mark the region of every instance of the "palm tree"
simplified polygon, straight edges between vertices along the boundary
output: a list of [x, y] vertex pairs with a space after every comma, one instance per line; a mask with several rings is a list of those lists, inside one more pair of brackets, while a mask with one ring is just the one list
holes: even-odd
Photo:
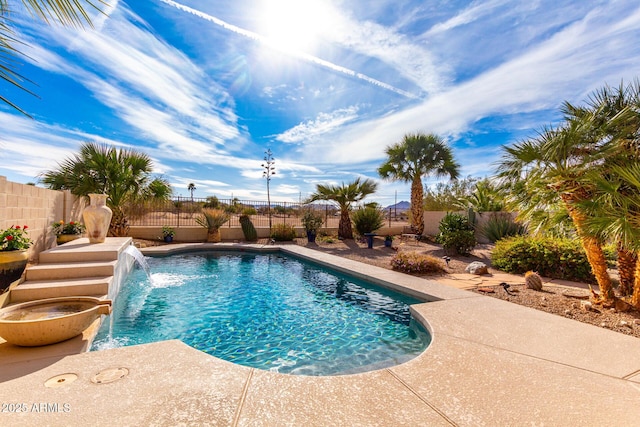
[[414, 229], [417, 234], [422, 234], [424, 230], [423, 215], [423, 190], [422, 177], [432, 173], [438, 176], [448, 176], [452, 179], [457, 179], [459, 175], [459, 166], [454, 160], [452, 152], [443, 140], [435, 134], [426, 135], [421, 133], [405, 135], [402, 142], [387, 147], [385, 151], [388, 157], [387, 161], [378, 168], [378, 172], [383, 179], [400, 180], [406, 182], [411, 182], [411, 210]]
[[640, 263], [637, 258], [640, 253], [640, 199], [640, 166], [635, 163], [611, 166], [606, 176], [596, 173], [590, 173], [590, 179], [595, 183], [595, 191], [592, 199], [583, 201], [578, 207], [588, 214], [585, 226], [590, 232], [604, 240], [617, 242], [618, 254], [623, 247], [625, 251], [625, 259], [618, 259], [618, 265], [620, 276], [620, 284], [619, 291], [622, 297], [632, 295], [631, 303], [640, 309]]
[[503, 199], [504, 197], [499, 188], [491, 182], [488, 178], [484, 178], [484, 179], [477, 181], [471, 194], [461, 197], [456, 204], [460, 210], [465, 210], [471, 208], [477, 213], [490, 212], [498, 212], [504, 209]]
[[[586, 107], [577, 107], [565, 102], [564, 110], [565, 116], [572, 120], [580, 120], [590, 125], [590, 135], [594, 140], [605, 141], [604, 149], [607, 148], [606, 165], [612, 165], [621, 175], [626, 167], [636, 165], [640, 156], [640, 80], [637, 79], [625, 86], [623, 82], [617, 87], [605, 86], [595, 91], [589, 98]], [[602, 202], [614, 202], [598, 206], [616, 210], [614, 218], [601, 211], [592, 214], [610, 218], [613, 223], [620, 224], [621, 215], [633, 215], [629, 209], [618, 204], [624, 196], [623, 192], [634, 187], [630, 182], [631, 176], [622, 177], [614, 175], [609, 167], [605, 167], [601, 175], [593, 175], [593, 181], [599, 184], [599, 190]], [[636, 266], [638, 254], [623, 241], [630, 242], [625, 237], [625, 233], [613, 233], [610, 237], [617, 235], [617, 261], [620, 280], [620, 292], [623, 296], [629, 294], [634, 286]], [[616, 187], [601, 185], [603, 177], [622, 184]], [[610, 194], [614, 187], [618, 194]]]
[[59, 165], [58, 169], [45, 172], [40, 175], [40, 181], [49, 188], [56, 190], [68, 190], [77, 196], [87, 197], [91, 193], [102, 193], [108, 195], [107, 204], [113, 211], [109, 234], [113, 236], [126, 236], [128, 232], [127, 207], [150, 200], [167, 200], [172, 192], [168, 182], [160, 178], [151, 179], [152, 161], [147, 155], [133, 150], [118, 149], [109, 146], [92, 143], [86, 143], [81, 146], [79, 154], [65, 160]]
[[321, 200], [333, 201], [340, 207], [340, 217], [338, 233], [338, 237], [342, 239], [353, 239], [353, 234], [350, 213], [352, 204], [360, 201], [377, 190], [377, 183], [370, 179], [361, 180], [360, 178], [356, 178], [353, 182], [347, 184], [343, 183], [339, 186], [335, 185], [328, 185], [316, 184], [316, 190], [305, 203], [310, 203], [314, 201]]
[[189, 183], [187, 188], [191, 195], [191, 201], [193, 204], [193, 194], [196, 189], [196, 187], [194, 183]]
[[[66, 26], [81, 27], [85, 24], [92, 25], [89, 16], [78, 1], [48, 0], [22, 0], [21, 2], [31, 14], [48, 23], [54, 21]], [[9, 6], [10, 0], [0, 0], [0, 79], [25, 91], [32, 93], [23, 87], [20, 82], [26, 79], [14, 70], [13, 65], [17, 62], [11, 58], [22, 54], [15, 45], [21, 44], [12, 28], [12, 14]], [[0, 100], [26, 115], [24, 111], [8, 99], [0, 95]], [[90, 0], [85, 0], [86, 4], [98, 10], [100, 9]], [[97, 2], [107, 4], [102, 0], [97, 0]]]
[[[602, 300], [611, 302], [614, 297], [611, 279], [607, 271], [607, 265], [602, 248], [602, 241], [585, 229], [586, 214], [577, 205], [593, 196], [594, 188], [593, 184], [587, 177], [588, 172], [594, 170], [602, 171], [605, 155], [600, 144], [588, 137], [590, 129], [581, 121], [573, 120], [566, 123], [563, 127], [543, 129], [537, 138], [519, 142], [510, 147], [503, 147], [504, 154], [498, 166], [498, 176], [507, 182], [512, 190], [519, 189], [521, 194], [511, 193], [517, 197], [523, 194], [538, 194], [532, 201], [559, 199], [568, 213], [584, 248], [589, 262], [600, 289]], [[530, 212], [536, 208], [524, 211]], [[527, 203], [520, 197], [521, 202]]]

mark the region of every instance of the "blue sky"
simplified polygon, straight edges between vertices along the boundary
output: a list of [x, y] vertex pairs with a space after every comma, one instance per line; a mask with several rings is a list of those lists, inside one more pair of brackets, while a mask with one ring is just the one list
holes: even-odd
[[77, 152], [81, 143], [91, 141], [135, 148], [150, 155], [158, 172], [172, 183], [176, 195], [188, 196], [187, 186], [191, 181], [198, 187], [194, 196], [266, 200], [266, 185], [261, 166], [265, 150], [270, 147], [276, 159], [276, 173], [271, 182], [272, 201], [296, 201], [309, 195], [318, 183], [340, 183], [367, 176], [380, 182], [378, 193], [370, 199], [386, 204], [409, 199], [410, 184], [380, 181], [375, 171], [385, 159], [384, 148], [411, 132], [437, 133], [447, 140], [464, 176], [491, 176], [501, 146], [535, 134], [535, 130], [560, 119], [558, 108], [564, 100], [580, 103], [594, 90], [607, 83], [614, 86], [640, 76], [640, 3], [636, 0], [588, 1], [521, 1], [273, 0], [181, 0], [112, 1], [104, 16], [94, 14], [94, 29], [82, 30], [48, 26], [21, 14], [12, 14], [24, 53], [18, 71], [33, 82], [25, 84], [38, 98], [1, 83], [0, 91], [34, 117], [33, 121], [5, 105], [0, 105], [0, 174], [15, 182], [35, 182], [38, 174]]

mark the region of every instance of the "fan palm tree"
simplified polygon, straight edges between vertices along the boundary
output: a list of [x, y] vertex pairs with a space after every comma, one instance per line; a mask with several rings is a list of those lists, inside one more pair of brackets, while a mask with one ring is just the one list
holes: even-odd
[[476, 182], [472, 193], [459, 199], [456, 204], [459, 209], [464, 210], [470, 208], [479, 213], [488, 212], [496, 212], [504, 210], [503, 198], [504, 196], [500, 193], [500, 189], [487, 178], [485, 178]]
[[[46, 22], [56, 21], [66, 26], [81, 27], [85, 24], [92, 25], [88, 14], [80, 3], [85, 3], [96, 10], [100, 10], [96, 3], [107, 4], [102, 0], [97, 0], [93, 2], [89, 0], [78, 1], [58, 0], [22, 0], [21, 2], [31, 14]], [[21, 82], [27, 80], [15, 71], [12, 66], [15, 62], [12, 57], [23, 55], [16, 46], [22, 43], [16, 37], [16, 33], [12, 28], [13, 22], [11, 18], [10, 0], [0, 0], [0, 79], [25, 91], [32, 93], [23, 87]], [[26, 115], [24, 111], [0, 94], [0, 100]]]
[[193, 203], [193, 194], [196, 189], [196, 187], [194, 183], [189, 183], [187, 188], [191, 195], [191, 200]]
[[[603, 87], [592, 94], [585, 106], [577, 107], [566, 102], [562, 108], [565, 118], [564, 124], [555, 129], [546, 129], [535, 139], [504, 148], [505, 154], [498, 168], [499, 176], [511, 183], [512, 195], [528, 208], [520, 212], [530, 213], [540, 209], [540, 200], [550, 203], [554, 197], [562, 202], [573, 222], [601, 291], [599, 302], [610, 303], [615, 299], [602, 248], [603, 237], [615, 238], [618, 244], [619, 267], [623, 282], [628, 283], [633, 280], [637, 260], [630, 242], [631, 232], [620, 225], [622, 220], [634, 212], [627, 207], [628, 201], [624, 202], [625, 192], [629, 193], [629, 176], [620, 181], [624, 169], [637, 163], [640, 158], [639, 140], [640, 128], [640, 84], [637, 80], [626, 87], [622, 84], [617, 88]], [[600, 204], [597, 209], [593, 208], [595, 199]], [[524, 199], [535, 194], [529, 201]], [[601, 181], [604, 176], [608, 184]]]
[[[595, 183], [595, 193], [592, 199], [581, 202], [579, 206], [588, 216], [585, 222], [585, 227], [593, 234], [603, 239], [618, 242], [618, 249], [625, 248], [629, 258], [624, 260], [631, 265], [621, 265], [619, 258], [620, 286], [619, 291], [622, 296], [632, 295], [631, 303], [640, 309], [640, 264], [638, 260], [640, 248], [640, 166], [635, 163], [611, 166], [606, 176], [596, 173], [590, 173], [590, 179]], [[633, 269], [632, 274], [627, 273], [623, 274], [623, 269]]]
[[437, 176], [447, 176], [451, 179], [457, 179], [459, 175], [459, 166], [454, 160], [451, 150], [441, 138], [434, 134], [425, 135], [421, 133], [405, 135], [402, 141], [386, 148], [385, 152], [389, 158], [377, 169], [380, 176], [385, 179], [398, 180], [411, 183], [411, 210], [414, 229], [417, 234], [422, 234], [424, 230], [423, 215], [423, 190], [422, 177], [433, 173]]
[[339, 186], [335, 185], [328, 185], [316, 184], [316, 190], [305, 203], [310, 203], [314, 201], [321, 200], [333, 201], [340, 207], [340, 217], [338, 233], [338, 237], [344, 239], [353, 239], [353, 234], [350, 213], [352, 204], [360, 201], [377, 190], [377, 183], [370, 179], [361, 180], [360, 178], [356, 178], [353, 182], [347, 184], [343, 183]]
[[[605, 86], [595, 91], [589, 98], [586, 107], [576, 107], [566, 102], [563, 111], [570, 120], [581, 120], [589, 124], [591, 137], [596, 140], [605, 141], [607, 150], [606, 164], [615, 167], [617, 171], [622, 171], [627, 166], [634, 166], [640, 158], [640, 80], [637, 79], [626, 85], [622, 82], [618, 87]], [[622, 295], [627, 295], [634, 286], [637, 257], [637, 253], [626, 245], [622, 240], [617, 240], [617, 260], [620, 279], [620, 290]], [[629, 176], [622, 178], [613, 174], [609, 168], [603, 168], [603, 175], [593, 175], [594, 180], [601, 184], [601, 178], [607, 176], [612, 182], [622, 180], [623, 185], [617, 187], [619, 192], [629, 189]], [[603, 201], [614, 201], [618, 198], [610, 193], [611, 187], [599, 185], [599, 190], [606, 189]], [[608, 209], [618, 209], [622, 207], [614, 205], [608, 205]], [[623, 209], [617, 213], [630, 214], [629, 210]]]
[[86, 143], [81, 146], [79, 154], [65, 160], [59, 164], [58, 169], [45, 172], [40, 175], [40, 181], [49, 188], [56, 190], [70, 190], [74, 195], [87, 197], [91, 193], [100, 193], [108, 195], [107, 204], [113, 211], [109, 234], [113, 236], [126, 236], [128, 232], [128, 223], [126, 209], [130, 206], [150, 200], [167, 200], [172, 192], [169, 183], [160, 178], [151, 179], [152, 161], [147, 155], [133, 150], [117, 149], [109, 146], [92, 143]]
[[602, 242], [592, 234], [585, 231], [585, 223], [587, 216], [577, 205], [581, 202], [590, 199], [594, 192], [594, 185], [587, 177], [587, 172], [594, 170], [602, 171], [605, 155], [601, 145], [587, 137], [589, 128], [585, 128], [582, 121], [573, 120], [558, 128], [546, 128], [536, 138], [517, 143], [510, 147], [503, 147], [504, 154], [498, 166], [498, 176], [510, 183], [511, 188], [528, 188], [527, 194], [538, 193], [537, 200], [559, 198], [570, 217], [583, 246], [604, 300], [610, 301], [614, 298], [611, 280], [607, 271], [607, 265], [602, 248]]

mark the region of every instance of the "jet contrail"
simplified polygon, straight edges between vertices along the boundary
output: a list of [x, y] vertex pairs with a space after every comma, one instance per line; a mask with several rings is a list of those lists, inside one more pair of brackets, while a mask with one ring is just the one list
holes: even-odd
[[243, 29], [200, 11], [194, 9], [171, 0], [160, 0], [161, 2], [196, 16], [235, 33], [264, 44], [275, 50], [304, 60], [320, 66], [358, 79], [412, 99], [418, 99], [419, 97], [409, 92], [400, 89], [353, 70], [340, 66], [306, 53], [300, 52], [292, 52], [281, 48], [265, 37], [253, 32]]

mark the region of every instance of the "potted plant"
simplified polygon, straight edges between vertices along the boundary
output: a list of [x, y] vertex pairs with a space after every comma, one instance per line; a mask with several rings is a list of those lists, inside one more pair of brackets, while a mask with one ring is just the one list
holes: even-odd
[[162, 227], [162, 234], [164, 241], [168, 243], [172, 242], [175, 232], [173, 228], [166, 225]]
[[385, 247], [390, 247], [392, 246], [393, 236], [389, 235], [386, 235], [384, 243]]
[[222, 209], [218, 209], [204, 208], [202, 211], [203, 216], [196, 218], [196, 222], [203, 227], [207, 229], [207, 242], [220, 242], [221, 238], [219, 228], [230, 219], [230, 215]]
[[51, 227], [56, 237], [57, 244], [60, 245], [65, 243], [76, 239], [81, 237], [82, 233], [84, 233], [86, 229], [82, 223], [71, 221], [65, 224], [64, 220], [62, 220], [53, 223]]
[[16, 225], [0, 232], [0, 293], [4, 293], [9, 285], [20, 278], [26, 266], [28, 259], [28, 250], [32, 242], [26, 233], [28, 226], [22, 226]]
[[321, 214], [309, 208], [304, 214], [301, 220], [302, 224], [305, 229], [308, 238], [308, 242], [312, 243], [314, 242], [318, 231], [321, 227], [324, 221], [324, 220]]

